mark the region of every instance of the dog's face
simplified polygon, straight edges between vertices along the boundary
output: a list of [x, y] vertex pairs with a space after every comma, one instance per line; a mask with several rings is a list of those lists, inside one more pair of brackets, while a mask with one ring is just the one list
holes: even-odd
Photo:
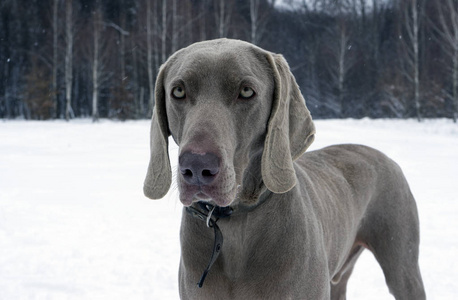
[[241, 48], [235, 54], [232, 49], [226, 49], [222, 46], [195, 48], [180, 53], [164, 68], [164, 87], [167, 116], [170, 133], [180, 148], [179, 163], [177, 173], [177, 178], [181, 202], [185, 205], [190, 205], [193, 201], [204, 200], [212, 200], [219, 206], [228, 206], [236, 197], [237, 190], [244, 180], [244, 173], [250, 161], [256, 161], [260, 167], [263, 147], [273, 99], [273, 77], [266, 58], [258, 55], [251, 49]]
[[[262, 190], [266, 187], [275, 192], [285, 192], [293, 187], [295, 176], [291, 161], [302, 153], [313, 139], [314, 127], [302, 98], [294, 81], [292, 90], [289, 86], [291, 79], [280, 78], [291, 76], [288, 70], [280, 70], [285, 65], [279, 65], [271, 53], [244, 42], [223, 39], [195, 44], [176, 53], [162, 66], [156, 85], [156, 105], [152, 124], [151, 141], [152, 155], [145, 185], [145, 195], [156, 199], [168, 190], [170, 167], [164, 160], [168, 160], [167, 147], [167, 137], [170, 133], [179, 146], [179, 163], [177, 173], [177, 179], [181, 202], [187, 206], [196, 201], [212, 201], [219, 206], [227, 206], [237, 200], [250, 204], [255, 202]], [[297, 146], [289, 144], [289, 139], [301, 130], [305, 130], [302, 134], [307, 143], [301, 142]], [[307, 124], [303, 125], [294, 124], [301, 118], [301, 111]], [[291, 103], [287, 98], [298, 98], [299, 105]], [[274, 155], [276, 163], [271, 162]], [[291, 111], [296, 115], [291, 118]], [[279, 176], [272, 174], [279, 171]]]

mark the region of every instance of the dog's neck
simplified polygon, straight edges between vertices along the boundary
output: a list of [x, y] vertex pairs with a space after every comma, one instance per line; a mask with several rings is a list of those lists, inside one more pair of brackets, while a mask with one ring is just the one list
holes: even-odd
[[201, 288], [210, 269], [218, 257], [221, 251], [223, 242], [223, 236], [221, 231], [216, 223], [221, 218], [229, 218], [232, 216], [246, 214], [254, 210], [264, 203], [272, 193], [268, 190], [265, 190], [260, 196], [258, 201], [253, 205], [245, 205], [240, 203], [233, 206], [221, 207], [202, 201], [198, 202], [195, 206], [186, 207], [186, 211], [194, 217], [202, 221], [206, 222], [207, 227], [213, 228], [215, 237], [212, 255], [209, 263], [207, 267], [204, 271], [197, 285]]

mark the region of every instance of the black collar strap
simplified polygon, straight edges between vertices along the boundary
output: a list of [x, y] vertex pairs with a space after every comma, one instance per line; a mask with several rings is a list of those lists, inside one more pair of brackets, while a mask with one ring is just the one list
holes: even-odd
[[201, 201], [200, 201], [197, 203], [200, 208], [205, 214], [210, 215], [216, 218], [216, 219], [230, 217], [232, 214], [234, 210], [231, 206], [225, 207], [221, 207], [212, 205], [207, 202]]
[[[210, 269], [218, 257], [221, 251], [223, 243], [223, 236], [220, 229], [216, 223], [220, 218], [212, 219], [212, 214], [217, 207], [213, 205], [210, 212], [203, 212], [191, 206], [190, 207], [186, 207], [186, 211], [196, 218], [206, 222], [208, 228], [214, 228], [214, 242], [212, 254], [210, 261], [208, 265], [204, 271], [198, 283], [198, 287], [201, 288], [208, 273]], [[199, 201], [199, 206], [203, 206], [202, 205]]]
[[221, 218], [228, 218], [236, 214], [250, 212], [265, 202], [272, 192], [266, 191], [261, 195], [257, 204], [253, 206], [238, 205], [234, 208], [229, 206], [227, 207], [220, 207], [207, 202], [199, 201], [197, 204], [201, 210], [191, 206], [186, 207], [186, 211], [194, 217], [205, 222], [208, 228], [214, 228], [214, 242], [212, 254], [209, 264], [204, 271], [198, 284], [198, 287], [201, 288], [210, 269], [218, 257], [221, 251], [223, 243], [223, 236], [221, 231], [216, 223]]

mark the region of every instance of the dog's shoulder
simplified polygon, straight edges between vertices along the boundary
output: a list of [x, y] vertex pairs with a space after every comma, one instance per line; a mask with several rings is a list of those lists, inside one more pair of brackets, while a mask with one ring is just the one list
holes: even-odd
[[310, 176], [317, 176], [330, 179], [340, 177], [353, 185], [357, 185], [361, 183], [367, 183], [368, 179], [373, 179], [383, 174], [401, 173], [398, 165], [386, 155], [378, 150], [367, 146], [355, 144], [342, 144], [330, 146], [319, 150], [307, 152], [296, 161], [296, 167], [299, 168]]

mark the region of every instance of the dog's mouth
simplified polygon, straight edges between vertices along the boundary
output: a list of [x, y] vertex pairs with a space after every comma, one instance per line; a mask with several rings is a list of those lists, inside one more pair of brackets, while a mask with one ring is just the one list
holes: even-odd
[[223, 207], [229, 206], [232, 203], [236, 196], [236, 189], [231, 189], [227, 192], [222, 192], [222, 189], [212, 186], [195, 186], [184, 184], [180, 185], [180, 200], [184, 206], [188, 206], [192, 205], [192, 203], [201, 201], [208, 202], [212, 202], [218, 206]]
[[201, 192], [196, 193], [193, 197], [193, 201], [191, 202], [196, 202], [200, 201], [209, 202], [213, 200], [213, 198], [209, 195], [201, 191]]

